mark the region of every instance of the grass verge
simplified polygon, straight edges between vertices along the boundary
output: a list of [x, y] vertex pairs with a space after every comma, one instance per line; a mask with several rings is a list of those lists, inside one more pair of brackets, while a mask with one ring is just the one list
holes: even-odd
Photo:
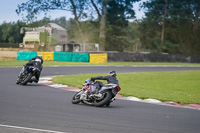
[[[200, 67], [200, 63], [160, 63], [144, 62], [116, 62], [100, 63], [91, 63], [75, 62], [71, 62], [55, 61], [44, 61], [44, 66], [193, 66]], [[19, 61], [12, 59], [1, 59], [0, 62], [0, 66], [6, 67], [21, 66], [22, 66], [28, 62], [29, 61]]]
[[[128, 73], [118, 73], [118, 75], [117, 76], [120, 82], [120, 85], [122, 89], [119, 94], [121, 94], [124, 96], [133, 96], [144, 99], [147, 98], [152, 98], [157, 99], [163, 101], [172, 101], [177, 102], [181, 104], [189, 104], [193, 103], [200, 104], [200, 72], [199, 70], [197, 71], [192, 71], [160, 72], [150, 72]], [[76, 87], [81, 88], [85, 80], [91, 77], [95, 76], [99, 76], [99, 74], [83, 74], [79, 75], [71, 75], [56, 77], [54, 77], [51, 81]], [[105, 75], [107, 74], [103, 74], [101, 75]]]

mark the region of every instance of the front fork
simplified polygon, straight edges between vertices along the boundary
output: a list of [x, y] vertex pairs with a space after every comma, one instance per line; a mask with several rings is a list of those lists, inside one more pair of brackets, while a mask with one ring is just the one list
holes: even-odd
[[[83, 91], [82, 89], [83, 92], [80, 92], [80, 100], [88, 100], [87, 96], [88, 98], [88, 96], [87, 92], [88, 94], [88, 90]], [[82, 93], [82, 94], [81, 95], [81, 93]]]

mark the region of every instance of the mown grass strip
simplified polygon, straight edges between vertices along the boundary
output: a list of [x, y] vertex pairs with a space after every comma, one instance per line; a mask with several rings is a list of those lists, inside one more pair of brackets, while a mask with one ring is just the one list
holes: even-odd
[[[157, 72], [149, 72], [127, 73], [118, 73], [117, 76], [120, 82], [120, 85], [122, 89], [120, 92], [123, 96], [133, 96], [144, 99], [147, 98], [154, 98], [163, 101], [172, 101], [177, 102], [181, 104], [188, 104], [193, 103], [200, 104], [200, 71], [198, 70], [196, 71], [189, 71]], [[99, 76], [101, 74], [82, 74], [80, 75], [71, 75], [56, 77], [52, 79], [54, 83], [55, 82], [72, 86], [76, 87], [81, 88], [85, 80], [91, 77], [95, 76]], [[101, 75], [105, 75], [107, 74], [103, 74]]]

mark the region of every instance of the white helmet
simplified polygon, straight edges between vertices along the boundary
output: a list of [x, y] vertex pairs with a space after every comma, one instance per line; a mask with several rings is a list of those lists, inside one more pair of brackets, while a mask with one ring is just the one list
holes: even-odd
[[107, 74], [114, 77], [116, 76], [116, 72], [112, 70], [113, 71], [111, 71]]

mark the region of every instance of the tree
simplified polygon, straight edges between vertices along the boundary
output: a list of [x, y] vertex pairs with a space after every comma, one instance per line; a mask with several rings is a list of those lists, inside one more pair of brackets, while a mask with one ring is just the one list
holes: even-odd
[[[98, 42], [99, 40], [98, 36], [99, 34], [98, 22], [89, 20], [87, 21], [80, 22], [82, 26], [82, 30], [85, 38], [86, 37], [88, 40], [88, 42]], [[77, 42], [81, 42], [79, 34], [75, 31], [79, 30], [77, 28], [77, 26], [74, 20], [73, 19], [69, 19], [71, 20], [68, 20], [66, 30], [67, 28], [68, 38], [69, 40]]]
[[111, 0], [108, 2], [107, 13], [107, 21], [106, 28], [107, 26], [106, 37], [106, 50], [117, 51], [123, 51], [127, 48], [128, 48], [131, 43], [130, 40], [131, 40], [128, 29], [128, 20], [129, 18], [133, 18], [135, 17], [135, 13], [132, 6], [133, 6], [133, 2], [136, 2], [133, 0], [124, 0], [126, 1], [120, 0]]
[[94, 9], [95, 10], [98, 17], [98, 19], [97, 19], [99, 23], [99, 39], [100, 47], [103, 51], [105, 49], [106, 39], [105, 35], [106, 33], [106, 18], [107, 8], [107, 4], [109, 0], [99, 0], [93, 1], [95, 0], [90, 0], [90, 4], [92, 5], [90, 8], [91, 11], [94, 11], [91, 9]]
[[[143, 3], [143, 7], [147, 9], [146, 16], [140, 24], [140, 30], [141, 34], [140, 35], [143, 46], [152, 50], [159, 51], [174, 53], [178, 53], [195, 54], [199, 53], [199, 40], [197, 36], [199, 36], [200, 25], [199, 21], [200, 15], [200, 1], [198, 0], [162, 0], [164, 1], [156, 0], [151, 0]], [[162, 43], [159, 43], [159, 39], [160, 41]], [[160, 37], [161, 39], [158, 38]]]
[[23, 37], [20, 34], [20, 28], [25, 25], [23, 22], [18, 21], [17, 23], [13, 22], [9, 22], [9, 23], [4, 22], [4, 23], [0, 25], [0, 42], [11, 43], [19, 43], [23, 41]]
[[51, 19], [47, 17], [45, 17], [41, 20], [37, 21], [35, 21], [27, 25], [29, 27], [40, 27], [45, 25], [51, 21]]
[[[150, 0], [152, 1], [148, 1], [143, 3], [143, 7], [147, 8], [148, 10], [147, 14], [146, 12], [147, 19], [145, 19], [145, 21], [149, 21], [154, 22], [160, 25], [158, 26], [161, 26], [161, 35], [160, 48], [162, 48], [163, 47], [164, 39], [165, 28], [166, 22], [167, 13], [169, 0], [161, 0], [163, 1], [157, 0]], [[148, 20], [148, 19], [152, 19], [153, 20]]]
[[65, 16], [62, 17], [54, 19], [56, 20], [51, 20], [51, 22], [55, 23], [61, 26], [62, 27], [67, 28], [68, 22], [69, 21], [67, 21]]
[[133, 51], [135, 52], [139, 52], [141, 49], [141, 44], [139, 36], [139, 31], [138, 33], [139, 29], [138, 31], [139, 26], [138, 21], [133, 21], [135, 22], [129, 22], [128, 27], [128, 32], [130, 44], [125, 50], [133, 52]]

